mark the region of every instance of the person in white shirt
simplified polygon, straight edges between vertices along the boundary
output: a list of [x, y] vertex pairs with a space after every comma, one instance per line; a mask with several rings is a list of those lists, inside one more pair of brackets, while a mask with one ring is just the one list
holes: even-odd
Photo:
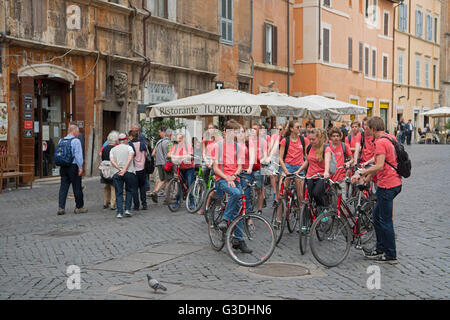
[[134, 156], [135, 154], [132, 147], [128, 143], [128, 136], [122, 132], [119, 136], [119, 145], [113, 148], [110, 153], [110, 160], [113, 167], [113, 179], [116, 193], [117, 213], [117, 218], [123, 218], [123, 191], [124, 183], [126, 189], [125, 212], [125, 217], [132, 217], [130, 212], [133, 193], [135, 188], [137, 187], [135, 183], [135, 168], [133, 162]]

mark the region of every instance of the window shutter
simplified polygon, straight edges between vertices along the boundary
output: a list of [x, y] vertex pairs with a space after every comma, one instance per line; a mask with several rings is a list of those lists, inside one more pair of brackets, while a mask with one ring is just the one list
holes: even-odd
[[363, 68], [363, 46], [361, 42], [359, 42], [359, 71], [362, 72]]
[[330, 61], [329, 52], [329, 40], [330, 42], [329, 35], [329, 30], [325, 28], [323, 30], [323, 59], [325, 62], [329, 62]]
[[364, 63], [365, 69], [364, 71], [365, 75], [369, 75], [369, 58], [370, 60], [369, 52], [369, 48], [365, 47], [367, 48], [364, 48], [364, 59], [365, 59]]
[[352, 39], [350, 36], [348, 39], [348, 68], [351, 69], [352, 69], [352, 62], [353, 58], [352, 53]]
[[272, 63], [273, 65], [277, 65], [277, 28], [276, 26], [272, 26]]
[[387, 68], [388, 68], [387, 62], [387, 58], [385, 55], [383, 58], [383, 78], [386, 79], [387, 79], [387, 72], [388, 72]]
[[389, 35], [389, 16], [386, 12], [384, 15], [384, 35], [387, 36]]
[[374, 50], [372, 50], [372, 76], [375, 77], [376, 77], [376, 51]]

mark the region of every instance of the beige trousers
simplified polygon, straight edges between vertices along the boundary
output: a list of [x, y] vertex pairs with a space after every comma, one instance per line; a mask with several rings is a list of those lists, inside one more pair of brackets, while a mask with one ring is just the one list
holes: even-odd
[[116, 206], [116, 196], [115, 189], [113, 185], [105, 184], [104, 191], [104, 205], [106, 205], [110, 204], [110, 207], [115, 208]]

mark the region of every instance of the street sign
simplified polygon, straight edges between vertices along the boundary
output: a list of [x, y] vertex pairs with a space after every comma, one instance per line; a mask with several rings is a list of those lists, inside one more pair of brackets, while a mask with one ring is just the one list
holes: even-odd
[[25, 122], [24, 120], [24, 129], [33, 129], [33, 121], [26, 120]]
[[215, 84], [215, 89], [224, 89], [224, 82], [216, 81]]
[[32, 112], [24, 112], [24, 120], [32, 120], [33, 117]]
[[42, 144], [42, 150], [45, 151], [47, 150], [47, 146], [48, 146], [46, 141], [43, 141]]

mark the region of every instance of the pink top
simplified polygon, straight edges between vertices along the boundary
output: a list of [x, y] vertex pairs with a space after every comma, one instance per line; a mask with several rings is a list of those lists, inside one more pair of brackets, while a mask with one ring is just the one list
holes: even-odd
[[139, 171], [144, 170], [145, 166], [145, 161], [147, 153], [146, 151], [140, 151], [140, 143], [139, 141], [137, 142], [133, 142], [134, 147], [136, 151], [135, 157], [134, 160], [134, 164], [136, 171]]
[[[356, 142], [361, 143], [361, 132], [358, 132], [356, 136], [351, 135], [351, 141], [350, 146], [351, 148], [355, 148]], [[345, 139], [345, 141], [348, 145], [349, 143], [349, 137], [348, 135]]]
[[[238, 150], [236, 150], [236, 144], [234, 143], [226, 143], [223, 139], [221, 142], [215, 143], [213, 148], [211, 152], [211, 156], [214, 160], [218, 162], [219, 169], [221, 169], [224, 174], [228, 176], [232, 176], [237, 170], [239, 164], [244, 164], [245, 160], [245, 144], [237, 144]], [[222, 145], [222, 159], [219, 159], [219, 144]], [[215, 176], [216, 181], [223, 179], [217, 173]], [[235, 180], [239, 181], [239, 177]], [[236, 151], [238, 153], [236, 156]]]
[[368, 161], [369, 160], [373, 157], [375, 156], [375, 152], [374, 137], [372, 136], [365, 136], [364, 147], [362, 151], [361, 157], [361, 161], [364, 162]]
[[[193, 154], [193, 148], [191, 144], [187, 144], [183, 142], [184, 143], [174, 145], [171, 150], [171, 154], [177, 156], [185, 156], [191, 154]], [[173, 161], [175, 164], [179, 164], [179, 167], [181, 170], [193, 168], [195, 167], [194, 161], [192, 160], [182, 160], [176, 161], [177, 160]]]
[[[315, 174], [319, 174], [323, 175], [325, 170], [325, 156], [323, 161], [319, 162], [316, 155], [316, 149], [312, 146], [308, 155], [307, 154], [308, 166], [307, 177], [311, 177], [315, 175]], [[332, 152], [330, 147], [328, 146], [325, 150], [325, 154], [329, 152], [331, 153]]]
[[[387, 162], [389, 162], [392, 166], [397, 167], [397, 159], [395, 150], [394, 146], [390, 140], [381, 137], [375, 140], [375, 155], [384, 154], [385, 156], [385, 162], [382, 170], [379, 171], [376, 176], [377, 178], [377, 186], [379, 187], [388, 189], [396, 187], [402, 184], [401, 176], [397, 173], [395, 169], [390, 166]], [[381, 136], [386, 136], [392, 139], [397, 139], [392, 135], [388, 134], [384, 134]]]
[[[351, 157], [352, 153], [350, 149], [349, 143], [345, 143], [346, 152], [344, 156], [344, 150], [343, 150], [341, 142], [340, 141], [338, 145], [335, 149], [331, 141], [329, 145], [331, 150], [334, 153], [337, 165], [337, 167], [341, 167], [344, 166], [345, 161], [345, 157]], [[336, 182], [345, 179], [345, 170], [343, 167], [342, 169], [338, 169], [335, 174], [335, 175], [331, 176], [331, 180], [335, 181]]]
[[[303, 150], [303, 148], [300, 137], [295, 141], [293, 141], [290, 137], [290, 140], [288, 150], [284, 162], [287, 163], [291, 165], [301, 165], [304, 163], [303, 154], [306, 153], [306, 150]], [[280, 145], [285, 147], [286, 145], [286, 138], [283, 138], [281, 142], [280, 141]], [[305, 148], [308, 144], [305, 138]]]

